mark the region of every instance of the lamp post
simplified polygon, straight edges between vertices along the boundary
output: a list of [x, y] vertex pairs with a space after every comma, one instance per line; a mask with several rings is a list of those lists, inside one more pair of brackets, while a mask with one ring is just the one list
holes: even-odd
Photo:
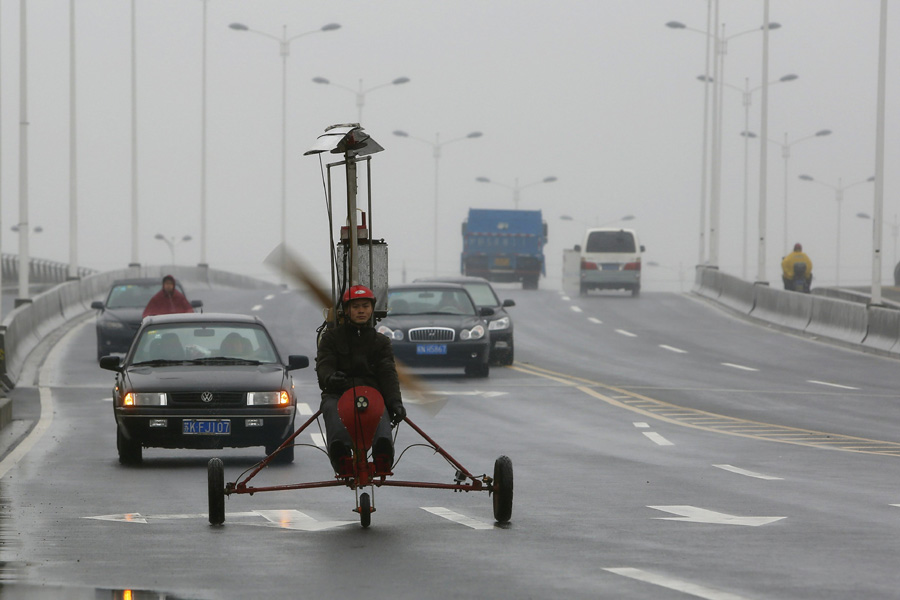
[[318, 29], [304, 32], [291, 37], [287, 37], [287, 25], [283, 26], [281, 37], [253, 29], [241, 23], [233, 23], [228, 26], [233, 30], [241, 32], [251, 32], [276, 41], [279, 45], [279, 50], [282, 62], [281, 101], [282, 114], [281, 135], [281, 215], [280, 230], [282, 246], [286, 243], [287, 202], [286, 187], [286, 163], [287, 125], [286, 121], [287, 109], [287, 60], [290, 53], [290, 44], [297, 39], [314, 33], [331, 31], [339, 29], [340, 25], [336, 23], [327, 24]]
[[841, 239], [841, 204], [843, 200], [843, 195], [846, 190], [864, 183], [876, 181], [874, 176], [846, 185], [842, 185], [842, 178], [838, 178], [838, 185], [836, 186], [820, 181], [808, 175], [800, 175], [799, 179], [806, 181], [813, 182], [831, 189], [835, 191], [835, 198], [837, 206], [836, 252], [836, 264], [835, 285], [839, 285], [840, 281], [840, 261], [841, 253], [840, 249]]
[[[718, 0], [715, 0], [714, 19], [715, 26], [711, 27], [709, 23], [712, 6], [708, 6], [708, 22], [706, 31], [690, 27], [678, 21], [671, 21], [665, 24], [668, 28], [685, 30], [704, 35], [707, 39], [707, 65], [704, 80], [706, 84], [717, 82], [713, 91], [712, 128], [711, 140], [712, 144], [710, 171], [709, 262], [710, 266], [717, 266], [719, 250], [719, 220], [721, 188], [722, 138], [722, 98], [725, 58], [728, 42], [737, 37], [751, 33], [781, 28], [779, 23], [765, 21], [763, 26], [726, 36], [724, 24], [719, 35], [714, 32], [719, 29]], [[714, 73], [710, 79], [709, 71], [709, 43], [714, 45]], [[705, 96], [704, 103], [704, 132], [707, 127], [707, 100]], [[704, 225], [705, 212], [701, 205], [701, 229]], [[703, 179], [705, 186], [706, 172], [706, 160], [704, 159]], [[704, 133], [704, 154], [706, 149], [706, 134]]]
[[[742, 257], [742, 278], [747, 280], [747, 253], [748, 231], [748, 188], [749, 168], [748, 153], [749, 139], [757, 137], [755, 133], [749, 132], [749, 111], [752, 101], [752, 93], [761, 89], [762, 85], [750, 89], [749, 84], [749, 78], [745, 78], [745, 85], [743, 89], [723, 81], [722, 86], [739, 91], [742, 95], [742, 102], [744, 109], [744, 130], [741, 134], [744, 138], [744, 173], [743, 196], [743, 234]], [[797, 75], [789, 74], [769, 83], [774, 84], [788, 82], [798, 79]], [[699, 81], [705, 81], [705, 76], [698, 76]]]
[[25, 229], [19, 237], [19, 258], [18, 297], [15, 302], [16, 307], [24, 303], [31, 302], [29, 295], [29, 271], [28, 220], [28, 129], [27, 98], [27, 37], [26, 14], [26, 0], [20, 0], [20, 49], [19, 140], [19, 226]]
[[504, 187], [513, 191], [513, 201], [515, 209], [518, 210], [521, 190], [532, 186], [544, 183], [551, 183], [557, 181], [556, 176], [547, 176], [541, 180], [520, 186], [518, 183], [518, 178], [515, 179], [515, 182], [513, 186], [493, 181], [486, 177], [476, 177], [476, 181], [484, 183], [488, 183]]
[[137, 98], [136, 45], [136, 0], [132, 0], [130, 17], [131, 33], [131, 120], [131, 256], [130, 267], [139, 267], [138, 224], [138, 186], [137, 179], [138, 175], [137, 142]]
[[441, 142], [439, 133], [436, 133], [434, 142], [413, 136], [402, 130], [396, 130], [392, 133], [397, 136], [416, 140], [431, 146], [433, 150], [434, 164], [434, 221], [433, 244], [433, 275], [437, 276], [438, 234], [438, 216], [439, 194], [439, 163], [441, 155], [441, 148], [448, 144], [467, 139], [478, 138], [482, 136], [482, 132], [478, 131], [473, 131], [465, 136]]
[[208, 0], [202, 0], [202, 49], [201, 100], [201, 171], [200, 194], [200, 258], [198, 266], [203, 267], [208, 267], [207, 256], [207, 28], [207, 10]]
[[185, 235], [181, 238], [177, 240], [174, 236], [166, 238], [163, 234], [159, 233], [154, 236], [155, 239], [160, 240], [166, 243], [169, 247], [171, 253], [172, 265], [175, 265], [175, 246], [180, 243], [185, 242], [192, 240], [192, 237], [189, 235]]
[[347, 86], [335, 83], [324, 77], [316, 77], [311, 80], [317, 84], [329, 85], [346, 90], [352, 93], [356, 96], [356, 103], [358, 110], [358, 123], [362, 123], [362, 116], [366, 93], [385, 87], [393, 85], [401, 85], [409, 82], [411, 80], [406, 77], [398, 77], [390, 82], [379, 85], [363, 90], [363, 80], [359, 79], [359, 86], [357, 91]]
[[70, 0], [69, 5], [70, 20], [69, 27], [69, 61], [70, 65], [69, 82], [69, 128], [70, 132], [69, 141], [69, 242], [69, 260], [68, 279], [78, 279], [78, 251], [77, 236], [78, 230], [77, 207], [77, 156], [76, 151], [77, 147], [76, 138], [76, 59], [75, 36], [75, 0]]

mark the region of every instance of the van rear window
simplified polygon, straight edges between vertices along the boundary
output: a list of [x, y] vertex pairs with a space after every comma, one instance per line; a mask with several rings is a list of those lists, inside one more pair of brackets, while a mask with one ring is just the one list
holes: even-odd
[[594, 231], [589, 234], [585, 251], [589, 253], [635, 253], [635, 242], [634, 237], [630, 232], [620, 231]]

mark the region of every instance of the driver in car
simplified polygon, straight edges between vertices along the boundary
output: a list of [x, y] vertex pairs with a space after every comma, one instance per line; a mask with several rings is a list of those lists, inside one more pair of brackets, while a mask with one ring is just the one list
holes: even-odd
[[341, 324], [325, 332], [320, 341], [316, 359], [316, 369], [322, 400], [320, 405], [326, 429], [328, 454], [336, 473], [341, 477], [353, 477], [352, 441], [338, 414], [338, 400], [345, 391], [354, 386], [371, 386], [380, 392], [384, 400], [386, 409], [376, 429], [372, 447], [373, 460], [376, 474], [390, 474], [393, 465], [394, 451], [391, 435], [391, 426], [400, 423], [407, 415], [402, 403], [398, 376], [390, 340], [375, 330], [372, 321], [376, 298], [371, 289], [361, 285], [351, 287], [343, 296], [342, 301], [346, 320]]

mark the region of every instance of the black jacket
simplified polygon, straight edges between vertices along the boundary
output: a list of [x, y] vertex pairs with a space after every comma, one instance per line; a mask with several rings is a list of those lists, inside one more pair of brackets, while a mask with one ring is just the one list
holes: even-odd
[[341, 395], [346, 389], [332, 389], [326, 383], [331, 375], [337, 371], [344, 373], [355, 385], [364, 385], [376, 388], [382, 395], [388, 408], [401, 404], [399, 381], [390, 340], [370, 326], [359, 328], [348, 322], [324, 332], [321, 339], [316, 358], [316, 369], [319, 385], [323, 392]]

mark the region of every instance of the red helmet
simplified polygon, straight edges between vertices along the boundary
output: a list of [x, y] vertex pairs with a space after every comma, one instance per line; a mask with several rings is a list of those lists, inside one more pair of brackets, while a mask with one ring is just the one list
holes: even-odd
[[377, 300], [373, 291], [365, 286], [361, 285], [353, 286], [345, 292], [342, 299], [342, 303], [345, 304], [354, 299], [366, 299], [371, 300], [373, 306]]
[[802, 251], [802, 246], [800, 243], [796, 243], [794, 246], [794, 250], [795, 252], [799, 252]]

